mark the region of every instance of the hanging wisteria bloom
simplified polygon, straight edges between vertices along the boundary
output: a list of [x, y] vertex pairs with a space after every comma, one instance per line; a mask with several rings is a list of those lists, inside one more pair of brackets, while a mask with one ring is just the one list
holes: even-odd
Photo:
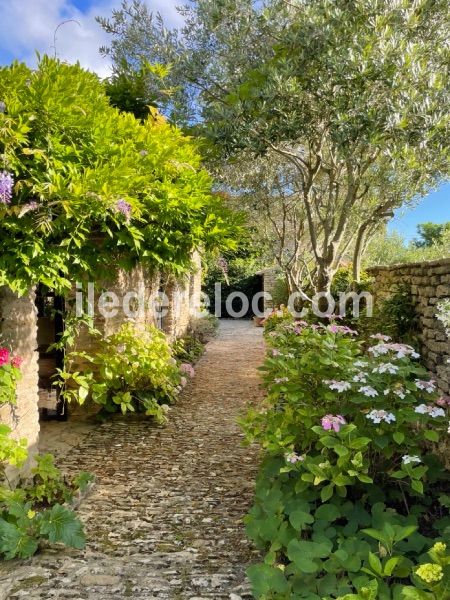
[[420, 458], [418, 456], [414, 455], [413, 456], [409, 455], [405, 455], [402, 457], [402, 461], [405, 465], [413, 463], [420, 463], [422, 462]]
[[130, 204], [123, 199], [119, 199], [116, 203], [115, 207], [116, 211], [124, 215], [127, 219], [128, 220], [131, 218], [132, 208]]
[[346, 424], [346, 421], [342, 415], [334, 415], [328, 414], [323, 417], [321, 421], [322, 426], [324, 430], [329, 430], [333, 429], [336, 432], [340, 432], [341, 426]]
[[425, 414], [429, 415], [434, 418], [445, 416], [446, 413], [445, 413], [444, 409], [433, 405], [420, 404], [415, 408], [415, 412], [419, 414]]
[[374, 409], [365, 416], [374, 423], [377, 424], [381, 423], [383, 421], [389, 424], [389, 423], [397, 421], [395, 415], [384, 410], [378, 410]]
[[391, 363], [382, 363], [375, 367], [372, 372], [374, 373], [378, 373], [382, 374], [385, 373], [394, 374], [398, 372], [399, 368], [399, 367]]
[[345, 381], [341, 381], [331, 380], [329, 381], [325, 381], [325, 382], [331, 390], [335, 390], [339, 392], [343, 392], [352, 388], [350, 382]]
[[433, 393], [435, 390], [435, 381], [433, 380], [427, 381], [419, 380], [415, 380], [415, 384], [418, 389], [425, 391], [429, 393]]
[[305, 457], [294, 452], [285, 455], [286, 462], [290, 463], [291, 464], [295, 464], [299, 462], [305, 461]]
[[391, 338], [390, 336], [379, 333], [375, 334], [370, 336], [370, 337], [377, 340], [386, 342], [390, 340], [391, 340]]
[[353, 382], [362, 383], [366, 383], [367, 381], [367, 374], [363, 372], [358, 372], [353, 378]]
[[369, 386], [361, 386], [358, 391], [368, 397], [373, 397], [378, 396], [378, 393], [373, 387]]
[[10, 204], [12, 198], [12, 194], [14, 182], [13, 176], [6, 171], [0, 172], [0, 203], [6, 204]]

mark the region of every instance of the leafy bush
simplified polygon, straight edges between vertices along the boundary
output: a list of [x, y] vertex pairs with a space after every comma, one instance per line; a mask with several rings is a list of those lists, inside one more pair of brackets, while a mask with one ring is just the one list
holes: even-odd
[[15, 404], [16, 400], [16, 388], [17, 382], [21, 377], [20, 367], [22, 363], [22, 359], [17, 356], [11, 356], [10, 351], [4, 347], [0, 347], [0, 405], [6, 403]]
[[[51, 543], [61, 543], [76, 548], [84, 548], [85, 538], [81, 523], [74, 514], [64, 503], [70, 502], [77, 490], [83, 490], [92, 478], [88, 473], [81, 473], [71, 482], [67, 482], [55, 466], [51, 455], [37, 456], [37, 464], [32, 470], [32, 477], [25, 482], [21, 482], [14, 488], [6, 483], [0, 483], [0, 555], [7, 559], [29, 557], [37, 551], [41, 540], [47, 540]], [[0, 425], [0, 481], [8, 481], [5, 477], [5, 471], [8, 466], [19, 468], [23, 466], [28, 456], [26, 440], [14, 441], [10, 436], [11, 430], [5, 425]]]
[[[246, 519], [248, 535], [266, 552], [264, 563], [251, 567], [249, 572], [257, 599], [326, 600], [359, 593], [361, 598], [426, 600], [426, 583], [417, 579], [415, 568], [430, 561], [425, 554], [437, 539], [450, 540], [450, 520], [445, 492], [449, 485], [449, 476], [435, 454], [434, 445], [447, 436], [449, 399], [438, 395], [411, 346], [392, 343], [387, 336], [375, 335], [376, 341], [364, 355], [356, 332], [343, 325], [311, 325], [299, 321], [280, 324], [267, 335], [269, 350], [263, 371], [268, 393], [267, 404], [261, 412], [251, 411], [243, 423], [248, 442], [257, 441], [264, 450], [264, 458], [257, 484], [255, 504]], [[418, 590], [415, 596], [408, 590], [411, 576]]]
[[264, 334], [267, 336], [271, 335], [276, 329], [279, 325], [284, 323], [286, 324], [293, 323], [294, 319], [288, 308], [283, 306], [269, 314], [263, 321], [264, 325]]
[[108, 277], [117, 266], [129, 268], [139, 261], [153, 267], [178, 274], [191, 268], [191, 253], [196, 247], [235, 246], [235, 240], [230, 238], [237, 232], [231, 212], [225, 209], [219, 197], [211, 194], [211, 179], [201, 165], [201, 158], [195, 142], [165, 120], [153, 109], [143, 122], [110, 106], [104, 87], [95, 74], [44, 56], [34, 70], [18, 62], [0, 68], [0, 96], [3, 108], [0, 112], [1, 185], [0, 204], [0, 285], [8, 285], [18, 293], [25, 293], [32, 284], [41, 283], [59, 291], [68, 291], [76, 277], [88, 274]]
[[[131, 323], [125, 323], [118, 332], [104, 339], [99, 339], [99, 349], [92, 357], [84, 352], [73, 352], [68, 358], [68, 366], [65, 371], [59, 371], [60, 382], [64, 385], [64, 394], [67, 400], [76, 400], [82, 404], [90, 394], [94, 402], [102, 406], [106, 412], [116, 412], [120, 409], [123, 413], [139, 411], [155, 417], [159, 423], [165, 422], [168, 405], [175, 400], [184, 382], [170, 345], [165, 334], [154, 326], [149, 326], [141, 330]], [[71, 364], [80, 357], [92, 363], [92, 370], [83, 373], [69, 369]]]

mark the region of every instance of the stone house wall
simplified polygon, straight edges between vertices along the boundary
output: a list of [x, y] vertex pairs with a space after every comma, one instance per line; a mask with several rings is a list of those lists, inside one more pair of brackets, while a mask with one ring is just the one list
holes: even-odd
[[12, 430], [12, 436], [16, 439], [26, 438], [29, 442], [30, 456], [37, 450], [39, 432], [38, 395], [37, 328], [37, 310], [35, 304], [35, 294], [33, 290], [27, 295], [19, 298], [8, 287], [0, 287], [0, 345], [5, 345], [16, 355], [22, 357], [23, 361], [21, 368], [22, 378], [17, 385], [17, 403], [13, 406], [8, 405], [0, 406], [0, 422], [9, 426]]
[[[150, 273], [140, 266], [129, 272], [120, 271], [111, 283], [105, 282], [101, 287], [106, 290], [116, 293], [120, 301], [120, 306], [116, 315], [107, 319], [96, 311], [95, 318], [95, 326], [103, 335], [108, 336], [117, 331], [124, 322], [131, 320], [141, 327], [150, 324], [162, 327], [172, 339], [181, 336], [187, 331], [191, 319], [200, 305], [201, 293], [201, 257], [195, 252], [193, 259], [195, 270], [191, 275], [181, 280], [172, 280], [167, 291], [169, 299], [168, 314], [163, 323], [155, 316], [154, 305], [161, 290], [160, 274]], [[38, 392], [39, 388], [36, 296], [34, 291], [19, 299], [9, 288], [3, 287], [0, 290], [0, 345], [4, 344], [23, 359], [22, 371], [23, 376], [17, 387], [17, 404], [13, 406], [0, 406], [0, 423], [4, 423], [11, 427], [15, 439], [27, 438], [31, 454], [37, 449], [39, 434]], [[74, 349], [91, 354], [96, 350], [96, 339], [85, 329], [81, 329]], [[133, 296], [144, 295], [143, 311], [136, 311], [131, 318], [126, 316], [122, 308], [122, 299], [131, 293], [130, 304], [133, 309]], [[81, 372], [86, 368], [92, 369], [91, 364], [79, 357], [74, 367]], [[101, 291], [95, 291], [97, 301]]]
[[450, 340], [444, 329], [443, 325], [436, 317], [436, 306], [438, 302], [450, 297], [450, 258], [435, 261], [375, 267], [368, 270], [369, 274], [374, 278], [374, 304], [393, 295], [398, 289], [398, 285], [403, 285], [410, 292], [418, 318], [420, 329], [421, 352], [426, 366], [435, 376], [440, 390], [446, 394], [450, 394]]

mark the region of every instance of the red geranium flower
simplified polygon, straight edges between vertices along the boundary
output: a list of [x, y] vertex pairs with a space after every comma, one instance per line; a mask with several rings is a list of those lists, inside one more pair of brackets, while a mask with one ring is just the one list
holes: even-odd
[[0, 348], [0, 366], [2, 366], [9, 363], [10, 359], [10, 354], [7, 348]]

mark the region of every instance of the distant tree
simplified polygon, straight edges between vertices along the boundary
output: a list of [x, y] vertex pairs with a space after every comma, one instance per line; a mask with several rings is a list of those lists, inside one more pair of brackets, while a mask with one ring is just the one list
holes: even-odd
[[420, 238], [414, 241], [414, 245], [419, 248], [428, 248], [434, 245], [441, 243], [446, 232], [450, 232], [450, 221], [445, 223], [440, 224], [429, 222], [417, 225], [417, 230]]

